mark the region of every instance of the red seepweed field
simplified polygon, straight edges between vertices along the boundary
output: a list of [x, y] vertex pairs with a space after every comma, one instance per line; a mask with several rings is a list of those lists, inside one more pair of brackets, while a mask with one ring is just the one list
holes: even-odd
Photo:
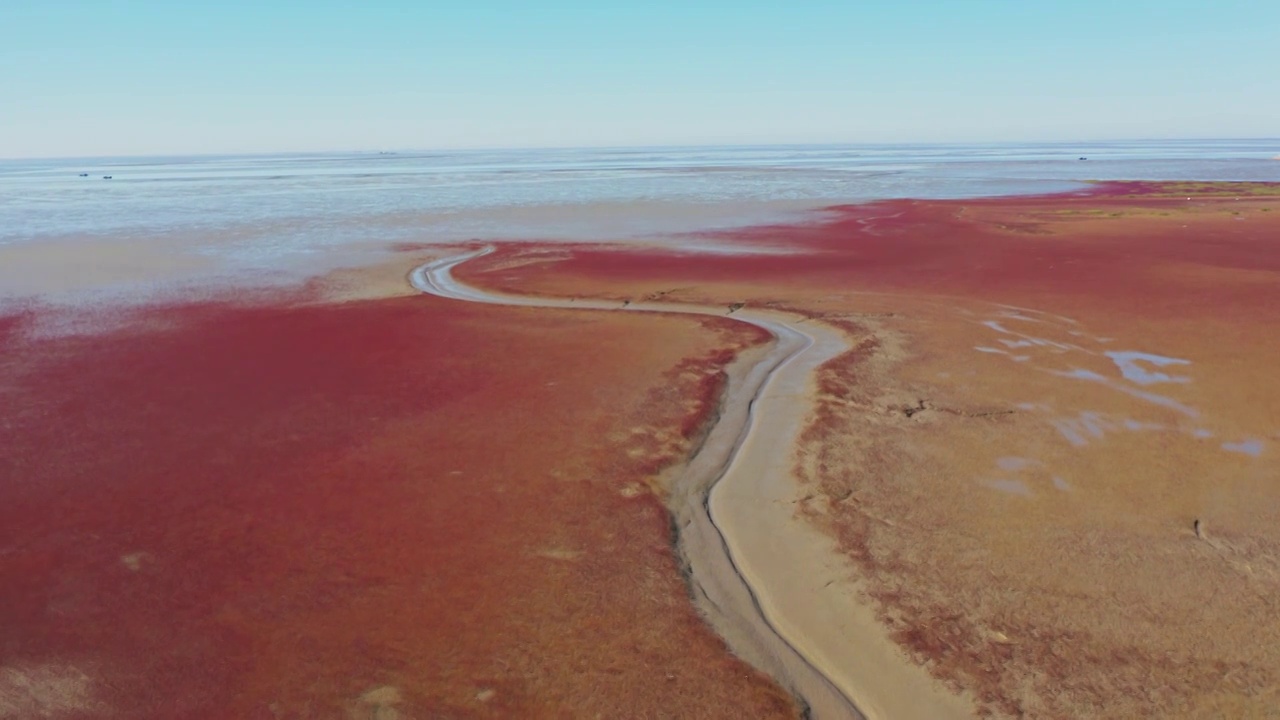
[[[726, 321], [477, 306], [418, 296], [330, 303], [302, 294], [154, 305], [116, 318], [39, 308], [0, 317], [0, 624], [0, 718], [46, 711], [68, 717], [338, 717], [795, 716], [792, 699], [728, 653], [693, 610], [673, 554], [660, 472], [687, 454], [722, 387], [721, 366], [763, 337]], [[850, 578], [906, 654], [991, 716], [1264, 717], [1279, 705], [1280, 468], [1280, 386], [1273, 377], [1280, 346], [1280, 194], [1272, 184], [1110, 183], [1067, 195], [942, 201], [891, 201], [833, 208], [811, 223], [723, 232], [718, 239], [761, 254], [703, 255], [579, 245], [510, 245], [455, 272], [462, 281], [513, 292], [784, 308], [847, 332], [855, 349], [824, 366], [813, 387], [815, 412], [796, 452], [794, 472], [808, 494], [797, 517], [828, 532], [848, 561]]]
[[0, 589], [0, 717], [274, 718], [365, 717], [767, 716], [795, 715], [790, 696], [732, 656], [695, 614], [675, 560], [656, 473], [683, 457], [717, 396], [723, 363], [760, 337], [721, 322], [482, 307], [421, 296], [333, 303], [287, 294], [273, 299], [155, 304], [117, 317], [38, 308], [0, 319]]
[[[1172, 265], [1198, 266], [1206, 275], [1215, 270], [1278, 271], [1280, 262], [1272, 244], [1280, 218], [1280, 188], [1262, 183], [1114, 183], [1071, 194], [948, 201], [894, 200], [828, 208], [821, 219], [806, 224], [757, 227], [708, 235], [749, 251], [735, 255], [680, 254], [581, 246], [563, 261], [528, 266], [523, 273], [510, 273], [511, 290], [528, 291], [583, 291], [579, 281], [597, 280], [593, 288], [604, 292], [606, 278], [613, 296], [642, 295], [657, 287], [677, 291], [677, 297], [697, 295], [698, 285], [752, 283], [759, 299], [778, 286], [793, 294], [797, 283], [818, 284], [818, 289], [928, 292], [935, 295], [1031, 297], [1061, 293], [1082, 302], [1095, 295], [1106, 302], [1132, 298], [1201, 305], [1203, 293], [1219, 290], [1218, 302], [1232, 302], [1237, 295], [1267, 290], [1235, 283], [1202, 283], [1195, 291], [1151, 273]], [[459, 277], [479, 280], [482, 264], [460, 268]], [[502, 287], [502, 277], [486, 273], [490, 285]]]

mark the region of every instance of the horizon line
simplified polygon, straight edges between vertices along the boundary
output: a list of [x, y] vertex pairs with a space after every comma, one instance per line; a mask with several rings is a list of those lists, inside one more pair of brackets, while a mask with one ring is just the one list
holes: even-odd
[[251, 151], [125, 154], [1, 156], [0, 161], [156, 159], [167, 158], [269, 157], [370, 154], [394, 155], [404, 153], [453, 153], [615, 150], [659, 150], [765, 148], [906, 147], [1001, 146], [1032, 146], [1106, 144], [1112, 143], [1273, 142], [1280, 144], [1280, 137], [1217, 136], [1213, 137], [1121, 137], [1069, 140], [904, 141], [881, 141], [714, 143], [564, 145], [417, 147], [270, 151]]

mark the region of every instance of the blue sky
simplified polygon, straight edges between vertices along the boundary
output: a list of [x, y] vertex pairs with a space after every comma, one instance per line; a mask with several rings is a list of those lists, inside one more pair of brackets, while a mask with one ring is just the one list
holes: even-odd
[[684, 144], [1074, 140], [1189, 137], [1272, 137], [1280, 135], [1280, 5], [1276, 0], [1073, 0], [983, 0], [723, 2], [594, 2], [377, 1], [148, 2], [140, 0], [0, 0], [0, 157], [434, 148]]

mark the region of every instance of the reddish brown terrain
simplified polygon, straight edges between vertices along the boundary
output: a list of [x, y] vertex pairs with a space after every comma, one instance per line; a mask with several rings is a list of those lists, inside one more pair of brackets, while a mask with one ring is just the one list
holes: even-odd
[[850, 562], [851, 579], [907, 653], [948, 684], [974, 692], [982, 714], [1043, 717], [1273, 717], [1280, 700], [1280, 387], [1274, 372], [1280, 352], [1280, 186], [1252, 183], [1112, 183], [1068, 195], [955, 201], [894, 201], [834, 208], [815, 223], [724, 233], [718, 238], [749, 252], [734, 256], [679, 255], [584, 246], [573, 249], [509, 248], [490, 262], [459, 268], [463, 280], [515, 292], [784, 307], [844, 329], [856, 349], [826, 366], [815, 387], [818, 408], [796, 458], [796, 473], [810, 491], [802, 515], [835, 536]]
[[[687, 455], [722, 388], [721, 366], [761, 336], [727, 322], [609, 313], [487, 307], [416, 297], [324, 301], [305, 294], [153, 306], [118, 318], [40, 309], [0, 317], [0, 585], [0, 717], [597, 717], [794, 717], [792, 699], [730, 655], [695, 615], [673, 555], [661, 471]], [[825, 365], [812, 388], [815, 410], [793, 462], [806, 496], [796, 517], [828, 532], [848, 562], [849, 588], [870, 603], [908, 660], [976, 700], [980, 715], [1038, 717], [1272, 717], [1280, 703], [1280, 415], [1280, 188], [1261, 184], [1113, 183], [1070, 195], [954, 201], [892, 201], [832, 209], [813, 223], [721, 233], [742, 255], [700, 255], [586, 246], [509, 246], [457, 269], [460, 280], [511, 292], [777, 307], [841, 329], [855, 348]], [[409, 258], [377, 283], [357, 273], [345, 278], [349, 299], [402, 291]]]
[[331, 303], [304, 294], [156, 305], [118, 315], [35, 308], [0, 319], [0, 718], [82, 718], [783, 717], [797, 714], [790, 696], [732, 656], [697, 616], [673, 555], [659, 472], [686, 455], [720, 389], [722, 365], [761, 336], [723, 321], [482, 307], [418, 296]]

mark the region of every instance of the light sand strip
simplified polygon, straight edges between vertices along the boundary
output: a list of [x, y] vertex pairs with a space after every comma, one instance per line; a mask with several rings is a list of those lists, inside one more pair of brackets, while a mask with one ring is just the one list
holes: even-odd
[[[810, 380], [817, 367], [850, 347], [838, 331], [787, 313], [740, 309], [731, 318], [763, 328], [776, 338], [770, 349], [750, 363], [739, 362], [730, 367], [728, 389], [716, 423], [673, 486], [671, 507], [679, 529], [679, 549], [701, 610], [737, 654], [777, 679], [805, 703], [812, 718], [945, 718], [970, 716], [970, 705], [941, 686], [894, 645], [869, 608], [859, 603], [848, 569], [828, 538], [795, 516], [798, 490], [792, 471], [797, 438], [812, 410]], [[492, 304], [569, 309], [641, 311], [724, 316], [725, 309], [672, 303], [640, 302], [625, 304], [601, 300], [530, 297], [491, 293], [459, 283], [450, 275], [453, 267], [491, 251], [487, 249], [432, 261], [413, 270], [409, 280], [419, 291], [451, 299]]]

